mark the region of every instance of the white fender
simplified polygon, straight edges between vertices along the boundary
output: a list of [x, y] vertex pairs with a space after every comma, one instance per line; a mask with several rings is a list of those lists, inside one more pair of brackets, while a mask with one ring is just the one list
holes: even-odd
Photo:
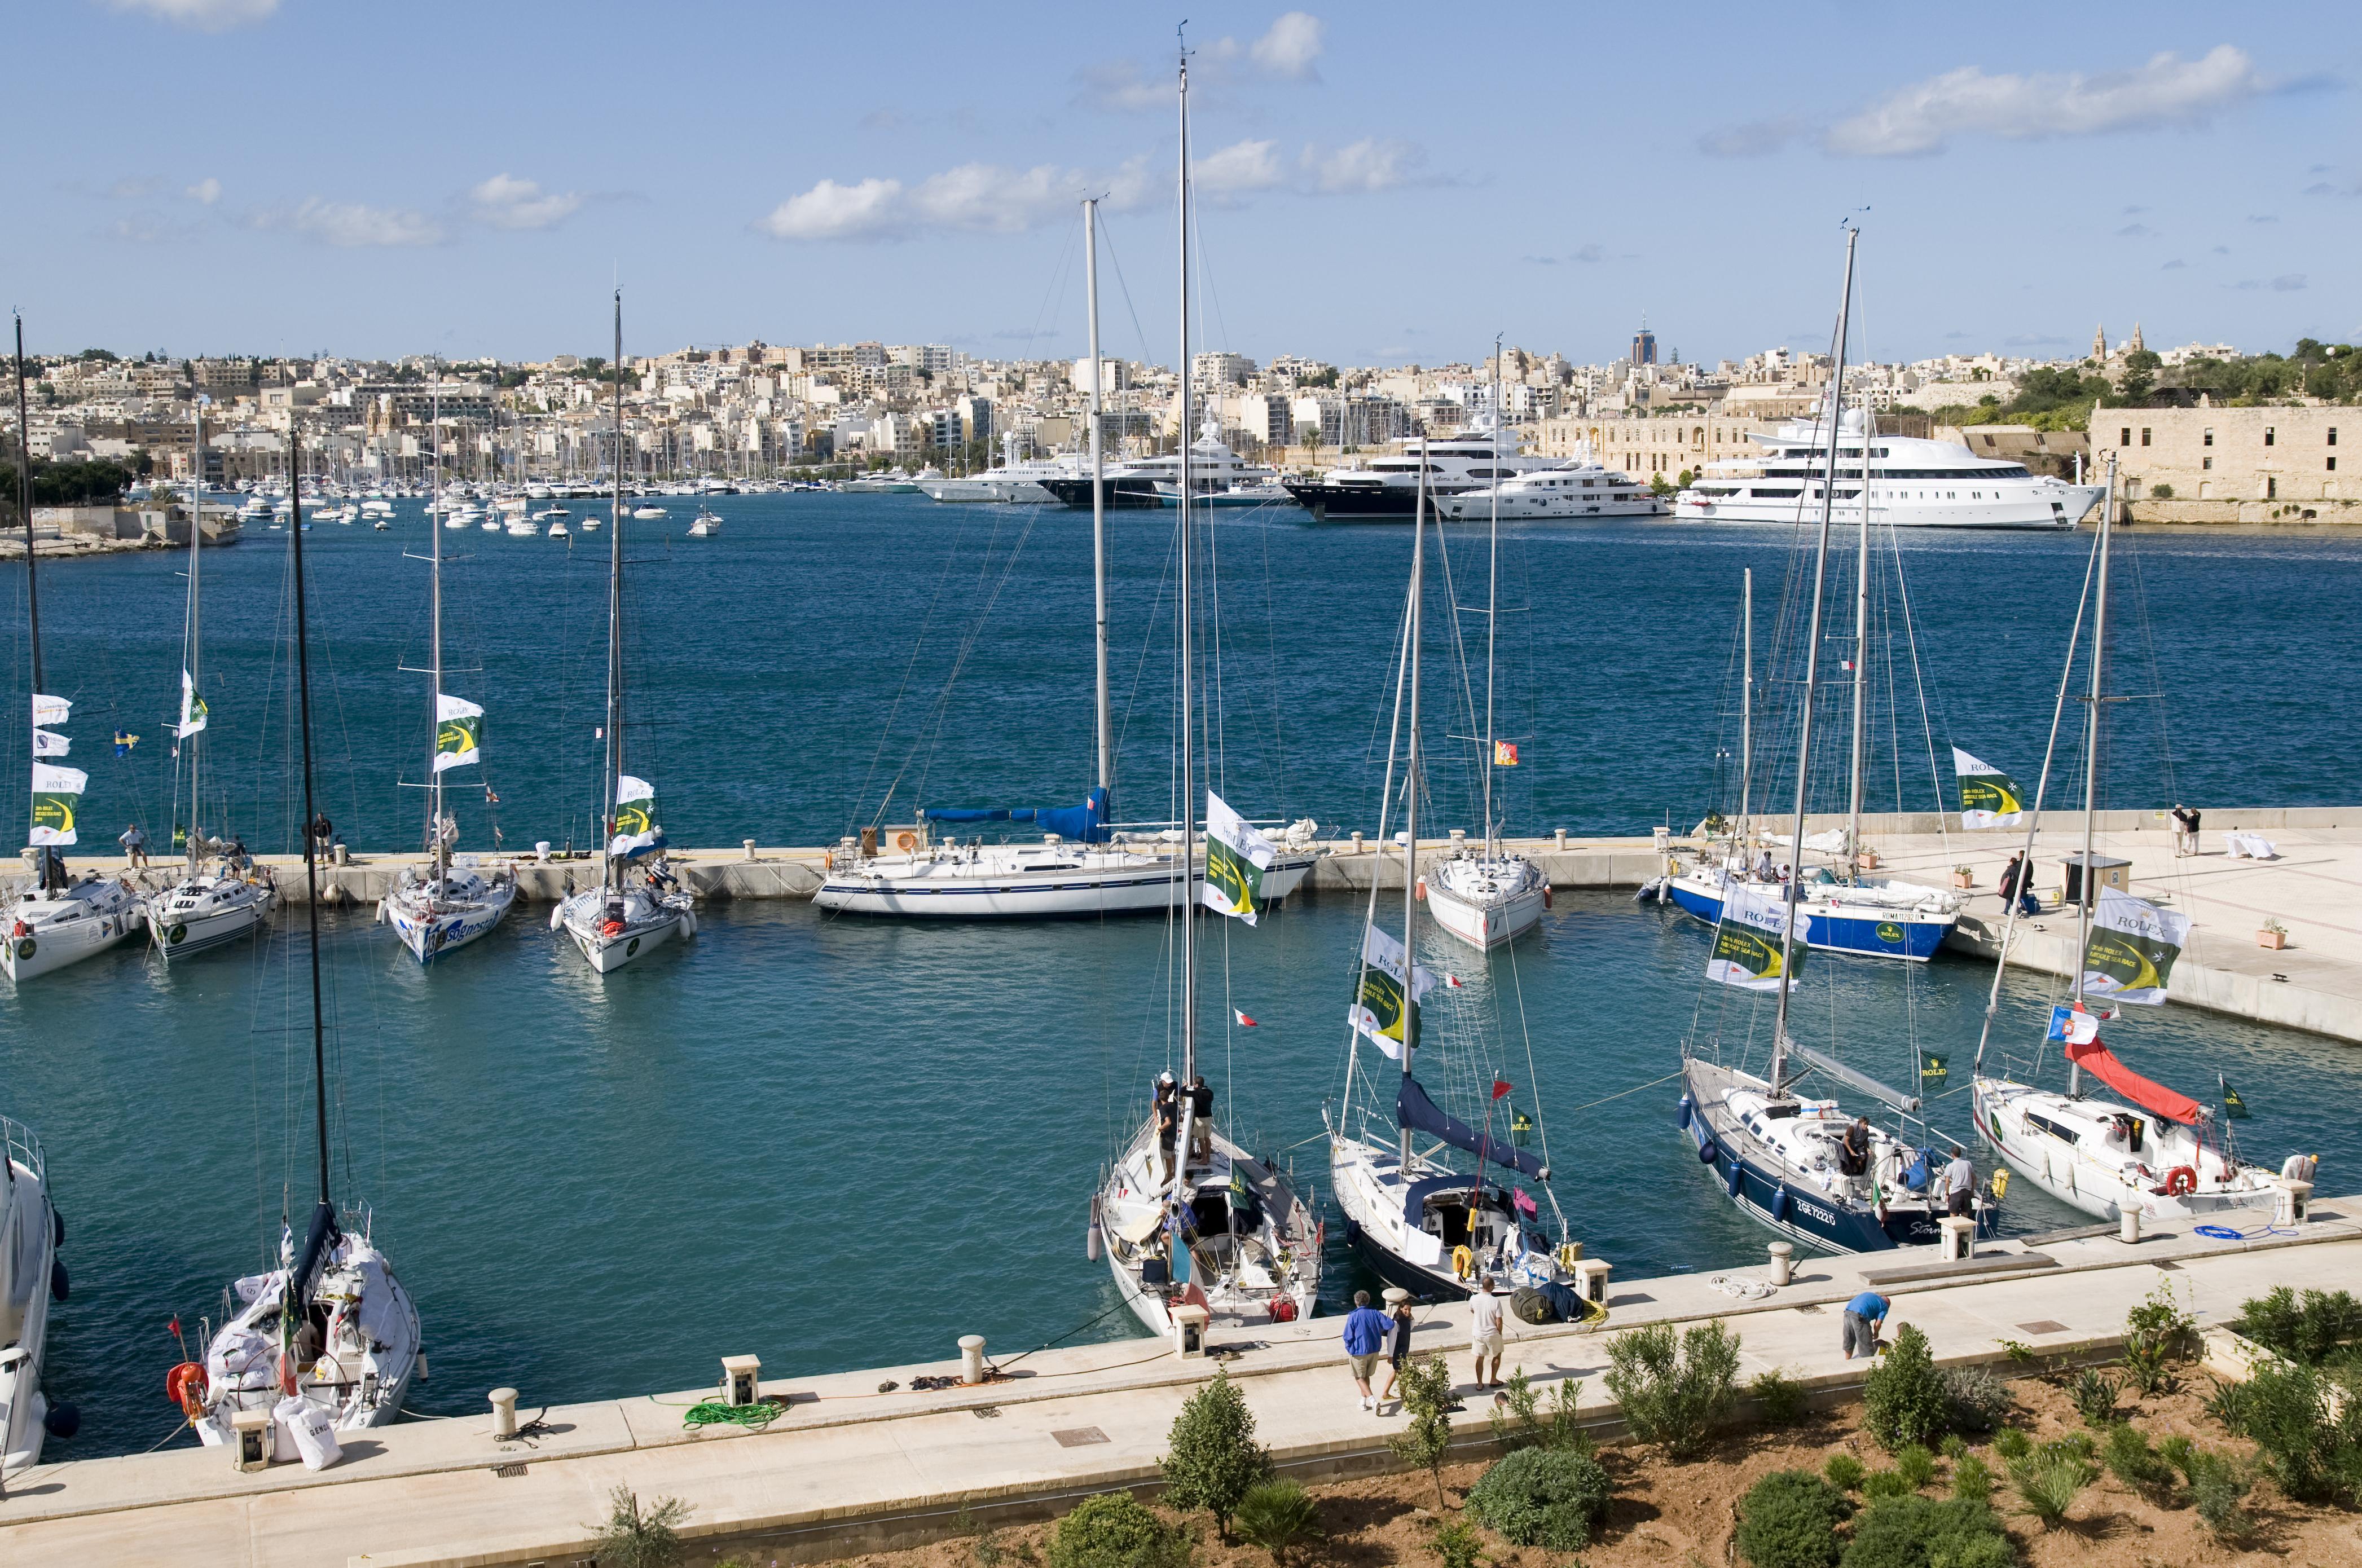
[[684, 940], [694, 937], [698, 933], [699, 925], [696, 914], [691, 911], [684, 911], [680, 916], [681, 931]]
[[549, 920], [549, 929], [553, 932], [559, 931], [562, 922], [563, 904], [562, 902], [553, 908]]

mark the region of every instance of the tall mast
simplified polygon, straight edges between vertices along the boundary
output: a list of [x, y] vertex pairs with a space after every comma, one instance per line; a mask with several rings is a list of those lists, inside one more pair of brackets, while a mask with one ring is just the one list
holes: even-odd
[[[2096, 904], [2093, 864], [2096, 796], [2103, 723], [2109, 552], [2111, 541], [2116, 461], [2111, 451], [2098, 539], [2098, 563], [2090, 668], [2081, 866], [2078, 881], [2077, 940], [2073, 997], [2076, 1007], [2082, 1008], [2085, 999], [2083, 954], [2088, 951], [2089, 936]], [[2070, 1058], [2070, 1097], [2080, 1097], [2080, 1065]]]
[[[1418, 802], [1419, 789], [1419, 707], [1424, 529], [1428, 491], [1428, 447], [1422, 436], [1418, 482], [1414, 509], [1414, 545], [1410, 594], [1407, 657], [1409, 708], [1406, 776], [1405, 819], [1403, 972], [1400, 977], [1404, 1023], [1401, 1055], [1402, 1077], [1407, 1081], [1412, 1077], [1412, 1047], [1418, 1031], [1416, 985], [1415, 936], [1417, 898]], [[1411, 1181], [1412, 1132], [1407, 1124], [1400, 1131], [1399, 1168], [1406, 1186]]]
[[441, 540], [445, 520], [442, 509], [440, 481], [444, 471], [440, 455], [439, 396], [441, 371], [439, 357], [434, 361], [435, 376], [430, 400], [434, 473], [430, 487], [429, 523], [433, 541], [432, 562], [432, 601], [429, 784], [430, 788], [430, 830], [436, 884], [438, 889], [447, 878], [447, 852], [443, 831], [444, 793], [436, 753], [439, 742], [442, 666], [441, 629], [442, 625]]
[[1086, 228], [1090, 404], [1089, 427], [1093, 505], [1096, 652], [1096, 738], [1098, 787], [1112, 792], [1113, 747], [1109, 668], [1109, 642], [1103, 478], [1103, 370], [1100, 347], [1096, 258], [1096, 198], [1083, 202]]
[[1799, 931], [1802, 857], [1805, 832], [1812, 731], [1838, 454], [1837, 410], [1841, 407], [1851, 284], [1859, 230], [1849, 226], [1831, 392], [1832, 414], [1806, 648], [1806, 667], [1802, 696], [1790, 873], [1786, 887], [1786, 916], [1782, 935], [1780, 980], [1770, 1084], [1772, 1098], [1783, 1095], [1794, 948], [1802, 934]]
[[[1178, 151], [1180, 288], [1179, 496], [1178, 652], [1181, 669], [1181, 793], [1184, 864], [1180, 886], [1183, 967], [1184, 1087], [1195, 1077], [1198, 1011], [1197, 890], [1195, 885], [1197, 799], [1195, 794], [1193, 624], [1194, 609], [1190, 456], [1191, 398], [1189, 257], [1190, 193], [1187, 47], [1182, 48], [1178, 71]], [[1185, 1148], [1175, 1158], [1176, 1182], [1187, 1163]], [[1184, 1132], [1189, 1112], [1183, 1110]]]
[[[614, 291], [613, 321], [613, 370], [614, 467], [611, 520], [610, 637], [606, 714], [607, 740], [603, 823], [605, 834], [612, 841], [614, 831], [616, 795], [624, 761], [623, 727], [622, 523], [623, 519], [621, 352], [621, 290]], [[621, 867], [611, 849], [605, 855], [602, 878], [612, 891], [621, 891]]]
[[1502, 392], [1502, 336], [1496, 335], [1494, 414], [1494, 460], [1491, 466], [1486, 661], [1487, 668], [1483, 779], [1485, 853], [1488, 859], [1496, 859], [1493, 788], [1495, 773], [1495, 656], [1497, 624], [1497, 562], [1498, 502], [1501, 472], [1500, 451], [1504, 410]]
[[[1855, 592], [1855, 622], [1851, 747], [1849, 766], [1849, 823], [1847, 845], [1849, 878], [1859, 881], [1865, 765], [1871, 544], [1869, 491], [1871, 414], [1865, 399], [1862, 457], [1862, 485]], [[1841, 436], [1842, 404], [1833, 404], [1832, 414]], [[1832, 488], [1836, 470], [1833, 462], [1830, 471]]]
[[315, 1098], [315, 1130], [318, 1150], [319, 1204], [324, 1209], [330, 1205], [330, 1169], [325, 1073], [325, 1030], [318, 915], [317, 839], [310, 825], [315, 819], [313, 781], [312, 730], [309, 700], [306, 613], [301, 536], [303, 530], [300, 488], [299, 438], [290, 423], [291, 542], [293, 553], [294, 602], [299, 684], [299, 712], [304, 787], [304, 833], [312, 995]]
[[1742, 713], [1740, 798], [1738, 802], [1738, 827], [1742, 854], [1751, 834], [1752, 645], [1751, 568], [1742, 569]]
[[[191, 693], [183, 707], [192, 706], [201, 696], [201, 545], [204, 480], [204, 394], [195, 383], [192, 366], [193, 429], [192, 500], [190, 509], [190, 549], [186, 666]], [[189, 868], [193, 875], [198, 867], [201, 810], [200, 762], [203, 731], [185, 738], [189, 757], [191, 807], [186, 843]]]
[[19, 432], [17, 499], [26, 538], [31, 686], [33, 693], [40, 693], [44, 685], [36, 585], [34, 532], [30, 502], [29, 441], [21, 313], [15, 316], [15, 369]]

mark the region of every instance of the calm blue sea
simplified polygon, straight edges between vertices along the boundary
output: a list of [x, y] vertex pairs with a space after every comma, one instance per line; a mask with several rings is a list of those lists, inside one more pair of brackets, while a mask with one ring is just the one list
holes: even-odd
[[[422, 1306], [434, 1371], [414, 1408], [473, 1412], [494, 1384], [520, 1386], [529, 1405], [704, 1384], [732, 1353], [789, 1375], [950, 1354], [958, 1333], [984, 1332], [995, 1353], [1134, 1331], [1083, 1248], [1084, 1204], [1099, 1161], [1174, 1049], [1168, 928], [1156, 920], [1005, 929], [861, 924], [792, 905], [712, 907], [695, 943], [598, 982], [528, 909], [479, 948], [422, 975], [365, 916], [326, 920], [339, 1191], [373, 1206], [377, 1233]], [[660, 785], [666, 827], [684, 844], [815, 843], [912, 804], [1065, 802], [1090, 773], [1088, 516], [881, 497], [724, 498], [718, 540], [683, 539], [688, 510], [630, 529], [633, 768]], [[265, 946], [161, 968], [131, 953], [100, 959], [0, 1000], [0, 1107], [42, 1134], [70, 1232], [72, 1297], [55, 1316], [47, 1384], [87, 1421], [52, 1457], [138, 1452], [170, 1433], [168, 1319], [216, 1312], [223, 1285], [264, 1262], [285, 1206], [309, 1200], [308, 1002], [299, 921]], [[1739, 568], [1757, 569], [1760, 649], [1775, 644], [1788, 542], [1781, 531], [1706, 533], [1663, 525], [1509, 532], [1502, 579], [1503, 723], [1522, 748], [1506, 803], [1512, 829], [1633, 832], [1704, 811], [1725, 741]], [[1618, 895], [1561, 898], [1542, 931], [1486, 973], [1455, 954], [1431, 1081], [1502, 1072], [1544, 1111], [1560, 1199], [1590, 1251], [1628, 1275], [1758, 1261], [1766, 1235], [1733, 1214], [1673, 1129], [1670, 1071], [1699, 1006], [1705, 929]], [[2108, 768], [2111, 804], [2362, 801], [2354, 662], [2362, 547], [2332, 540], [2138, 538], [2120, 573], [2122, 690], [2162, 700], [2125, 706]], [[1372, 829], [1408, 536], [1398, 527], [1317, 527], [1286, 510], [1220, 520], [1220, 787], [1248, 813]], [[592, 835], [603, 655], [604, 536], [559, 542], [450, 533], [448, 689], [485, 703], [487, 767], [509, 845]], [[390, 534], [324, 524], [308, 536], [325, 804], [357, 847], [415, 842], [426, 735], [425, 624], [426, 529], [414, 511]], [[1212, 932], [1204, 1007], [1208, 1065], [1233, 1126], [1322, 1188], [1321, 1108], [1337, 1094], [1358, 905], [1335, 896]], [[2089, 541], [1993, 536], [1904, 541], [1935, 735], [2032, 777]], [[72, 698], [89, 836], [166, 823], [183, 583], [177, 557], [152, 554], [50, 569], [42, 598], [50, 688]], [[291, 838], [284, 536], [261, 531], [205, 558], [215, 798], [258, 847]], [[2330, 1043], [2169, 1008], [2120, 1024], [2115, 1043], [2152, 1075], [2202, 1092], [2225, 1072], [2257, 1112], [2240, 1130], [2257, 1156], [2320, 1151], [2333, 1188], [2362, 1148], [2337, 1109], [2362, 1094], [2362, 1057]], [[1171, 810], [1168, 519], [1115, 518], [1120, 815]], [[1825, 965], [1805, 1026], [1869, 1054], [1948, 1048], [1961, 1083], [1990, 970], [1948, 958], [1922, 971]], [[1469, 823], [1456, 668], [1440, 613], [1428, 629], [1438, 827]], [[2051, 988], [2036, 977], [2012, 984], [2002, 1033], [2027, 1041]], [[1452, 591], [1481, 607], [1484, 557], [1474, 532], [1454, 533]], [[2028, 1196], [2011, 1222], [2035, 1230], [2071, 1217]], [[100, 741], [117, 723], [145, 737], [122, 763]], [[1341, 1246], [1329, 1259], [1332, 1297], [1355, 1283]], [[491, 819], [467, 804], [468, 843], [489, 843]], [[22, 632], [4, 639], [22, 690]]]

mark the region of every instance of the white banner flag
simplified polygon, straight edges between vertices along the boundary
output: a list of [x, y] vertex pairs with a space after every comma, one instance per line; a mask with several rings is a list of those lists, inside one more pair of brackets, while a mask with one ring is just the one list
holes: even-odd
[[2023, 794], [2015, 781], [2003, 772], [1985, 764], [1958, 747], [1951, 748], [1960, 794], [1962, 827], [1970, 830], [2019, 825], [2024, 821]]
[[207, 728], [208, 709], [203, 699], [196, 694], [193, 676], [185, 668], [182, 674], [182, 699], [175, 737], [183, 738]]
[[1414, 1048], [1418, 1043], [1416, 1021], [1417, 1004], [1437, 983], [1433, 973], [1413, 965], [1410, 1004], [1406, 1007], [1402, 989], [1406, 953], [1402, 944], [1374, 925], [1366, 927], [1360, 989], [1349, 1011], [1349, 1023], [1390, 1059], [1401, 1060], [1406, 1042]]
[[35, 728], [32, 733], [34, 756], [63, 756], [70, 753], [71, 738], [53, 731]]
[[2187, 943], [2191, 920], [2186, 915], [2168, 911], [2111, 888], [2101, 888], [2082, 965], [2085, 995], [2108, 997], [2117, 1001], [2154, 1005], [2165, 1002], [2170, 969]]
[[1259, 922], [1263, 874], [1276, 859], [1277, 848], [1209, 790], [1208, 794], [1206, 820], [1207, 855], [1205, 878], [1201, 886], [1201, 902], [1220, 913], [1242, 919], [1252, 926]]
[[[1725, 883], [1722, 911], [1710, 950], [1708, 978], [1750, 990], [1776, 992], [1782, 985], [1783, 933], [1788, 931], [1789, 907], [1782, 890], [1759, 892], [1735, 880]], [[1803, 968], [1806, 948], [1801, 929], [1787, 944], [1787, 975], [1791, 983]]]
[[79, 801], [87, 785], [87, 775], [80, 770], [36, 762], [31, 767], [31, 798], [32, 811], [29, 844], [36, 845], [70, 845], [77, 843], [76, 822]]
[[32, 722], [36, 727], [67, 723], [72, 704], [72, 701], [53, 696], [36, 694], [31, 696]]
[[436, 733], [434, 768], [438, 773], [452, 767], [479, 763], [483, 709], [476, 703], [438, 692], [436, 699]]
[[621, 776], [617, 782], [614, 829], [608, 846], [608, 854], [628, 857], [664, 845], [665, 840], [657, 817], [657, 801], [653, 785], [635, 777]]

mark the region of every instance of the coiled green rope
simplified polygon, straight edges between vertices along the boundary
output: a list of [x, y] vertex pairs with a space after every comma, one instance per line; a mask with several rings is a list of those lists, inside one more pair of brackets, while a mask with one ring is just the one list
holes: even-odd
[[784, 1413], [784, 1406], [763, 1401], [744, 1405], [729, 1405], [717, 1400], [706, 1400], [691, 1407], [684, 1413], [684, 1429], [730, 1424], [735, 1424], [758, 1431], [766, 1429]]

